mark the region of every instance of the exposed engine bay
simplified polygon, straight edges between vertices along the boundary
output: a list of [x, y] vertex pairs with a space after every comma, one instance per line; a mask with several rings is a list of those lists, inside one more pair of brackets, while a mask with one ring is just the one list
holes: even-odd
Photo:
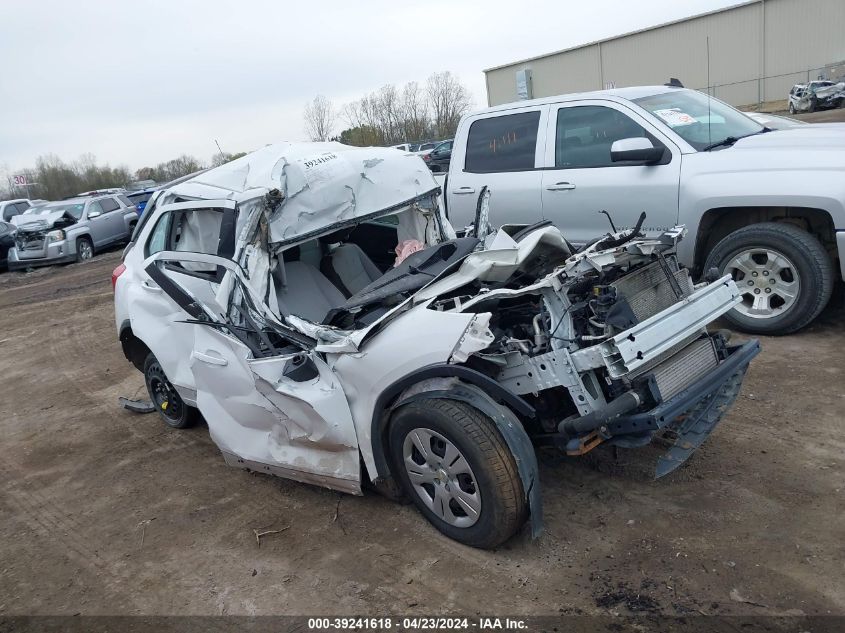
[[22, 251], [43, 248], [44, 243], [48, 236], [55, 235], [60, 231], [77, 223], [78, 219], [66, 211], [59, 212], [16, 215], [12, 220], [13, 224], [17, 227], [16, 238], [16, 247]]

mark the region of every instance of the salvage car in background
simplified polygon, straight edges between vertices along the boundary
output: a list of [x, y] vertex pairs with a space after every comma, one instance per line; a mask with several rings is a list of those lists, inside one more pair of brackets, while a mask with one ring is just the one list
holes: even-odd
[[530, 223], [547, 218], [561, 228], [575, 245], [583, 244], [606, 227], [605, 209], [620, 229], [633, 226], [642, 211], [648, 211], [647, 229], [653, 234], [683, 223], [690, 235], [678, 245], [678, 260], [699, 278], [712, 268], [732, 276], [743, 292], [743, 300], [725, 318], [736, 327], [752, 333], [787, 334], [808, 325], [829, 302], [835, 277], [845, 278], [845, 131], [840, 127], [809, 125], [773, 132], [723, 102], [696, 91], [666, 86], [644, 86], [559, 96], [501, 105], [464, 116], [457, 130], [453, 155], [444, 189], [448, 216], [456, 227], [471, 222], [478, 193], [485, 184], [495, 192], [491, 213], [496, 223]]
[[790, 91], [788, 98], [788, 111], [792, 114], [799, 112], [813, 112], [817, 110], [840, 108], [845, 104], [845, 82], [835, 82], [823, 80], [819, 80], [804, 84], [796, 84]]
[[447, 171], [450, 163], [452, 151], [453, 140], [447, 140], [440, 143], [427, 154], [422, 156], [431, 171], [436, 173]]
[[[144, 374], [150, 397], [167, 425], [187, 427], [200, 411], [227, 464], [359, 494], [366, 479], [394, 498], [404, 491], [431, 522], [446, 535], [475, 547], [493, 547], [508, 539], [529, 517], [534, 535], [540, 531], [542, 510], [534, 444], [547, 444], [577, 456], [602, 443], [636, 448], [660, 436], [670, 447], [656, 467], [658, 477], [675, 469], [705, 440], [735, 399], [758, 342], [731, 345], [722, 333], [708, 334], [706, 325], [741, 301], [739, 291], [729, 275], [695, 286], [672, 252], [684, 229], [678, 227], [646, 239], [636, 229], [604, 235], [576, 253], [558, 229], [548, 223], [493, 231], [489, 225], [490, 191], [479, 197], [473, 229], [459, 239], [441, 210], [438, 185], [419, 157], [384, 148], [353, 148], [334, 143], [272, 145], [165, 190], [150, 209], [113, 275], [116, 328], [126, 356]], [[366, 254], [395, 251], [397, 260], [378, 263]]]
[[136, 207], [139, 216], [143, 214], [146, 205], [149, 200], [158, 187], [154, 187], [142, 190], [129, 192], [125, 194], [127, 199]]
[[10, 270], [91, 259], [96, 250], [129, 239], [138, 219], [136, 208], [121, 195], [94, 195], [53, 202], [30, 210], [12, 219], [12, 223], [17, 227], [15, 242], [8, 255], [8, 266]]
[[16, 230], [15, 226], [7, 222], [0, 221], [0, 269], [7, 269], [8, 250], [14, 245], [14, 238]]
[[0, 201], [0, 221], [10, 222], [12, 217], [19, 215], [25, 212], [29, 209], [35, 206], [39, 206], [39, 202], [43, 203], [43, 201], [34, 201], [27, 199], [14, 199], [12, 200]]

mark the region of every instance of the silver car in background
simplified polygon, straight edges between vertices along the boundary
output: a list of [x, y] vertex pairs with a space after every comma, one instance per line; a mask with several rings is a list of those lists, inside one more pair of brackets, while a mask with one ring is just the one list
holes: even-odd
[[92, 258], [95, 251], [115, 243], [127, 240], [131, 236], [138, 219], [136, 207], [121, 194], [89, 197], [80, 197], [49, 203], [43, 206], [33, 208], [11, 219], [17, 230], [15, 244], [8, 252], [8, 266], [10, 270], [77, 261], [83, 261]]

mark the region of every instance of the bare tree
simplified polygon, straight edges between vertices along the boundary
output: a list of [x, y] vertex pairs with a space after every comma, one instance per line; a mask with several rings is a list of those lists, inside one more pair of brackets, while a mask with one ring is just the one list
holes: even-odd
[[427, 104], [425, 103], [424, 96], [416, 82], [409, 82], [404, 86], [402, 94], [402, 115], [405, 139], [412, 141], [418, 141], [425, 140], [430, 133], [430, 124]]
[[408, 142], [412, 143], [426, 140], [453, 136], [460, 118], [471, 106], [469, 91], [448, 71], [431, 75], [424, 90], [415, 82], [408, 82], [400, 91], [395, 85], [387, 85], [344, 106], [341, 112], [349, 127], [340, 133], [341, 142], [357, 145], [390, 145]]
[[218, 152], [212, 156], [210, 163], [210, 167], [217, 167], [227, 163], [231, 161], [242, 157], [246, 155], [246, 152], [241, 152], [232, 154], [225, 152], [220, 153]]
[[306, 132], [312, 141], [326, 141], [331, 137], [331, 133], [334, 126], [336, 115], [332, 104], [324, 95], [317, 95], [312, 102], [305, 105], [304, 115]]
[[454, 136], [460, 117], [470, 109], [472, 102], [469, 91], [448, 71], [431, 74], [426, 83], [426, 92], [431, 113], [433, 130], [436, 137], [443, 138]]

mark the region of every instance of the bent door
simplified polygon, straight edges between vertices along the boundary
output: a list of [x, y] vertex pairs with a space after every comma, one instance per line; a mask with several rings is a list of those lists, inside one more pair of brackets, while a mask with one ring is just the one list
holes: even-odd
[[145, 243], [135, 246], [143, 249], [144, 264], [135, 270], [136, 282], [127, 285], [133, 333], [144, 341], [159, 361], [167, 377], [188, 404], [195, 404], [195, 389], [192, 376], [186, 362], [193, 348], [193, 336], [195, 328], [185, 323], [186, 313], [163, 288], [169, 282], [178, 282], [194, 296], [206, 300], [206, 304], [213, 299], [219, 288], [220, 280], [216, 266], [205, 263], [172, 261], [164, 262], [152, 269], [153, 277], [147, 269], [152, 257], [164, 251], [186, 251], [216, 255], [228, 254], [234, 239], [233, 221], [224, 222], [224, 217], [235, 217], [238, 211], [236, 204], [228, 199], [179, 203], [164, 206], [157, 210], [154, 227], [147, 236]]
[[[229, 464], [360, 495], [360, 462], [357, 438], [348, 402], [338, 378], [316, 352], [303, 343], [301, 335], [289, 344], [261, 347], [246, 344], [248, 330], [253, 327], [258, 339], [266, 339], [267, 329], [249, 325], [235, 328], [219, 305], [204, 300], [182, 286], [182, 280], [161, 286], [175, 303], [185, 307], [193, 332], [191, 353], [183, 362], [191, 371], [197, 391], [196, 404], [206, 420], [212, 437]], [[173, 263], [214, 265], [226, 270], [221, 286], [230, 281], [249, 297], [254, 308], [261, 299], [252, 294], [248, 282], [234, 261], [220, 257], [190, 253], [161, 252], [153, 258], [155, 264]], [[282, 325], [274, 330], [283, 337], [285, 329]], [[222, 330], [238, 331], [238, 338]]]
[[357, 440], [349, 407], [338, 379], [315, 352], [302, 352], [255, 359], [246, 346], [225, 334], [198, 324], [190, 363], [197, 387], [197, 405], [207, 421], [212, 438], [223, 453], [226, 463], [360, 495], [360, 465]]

